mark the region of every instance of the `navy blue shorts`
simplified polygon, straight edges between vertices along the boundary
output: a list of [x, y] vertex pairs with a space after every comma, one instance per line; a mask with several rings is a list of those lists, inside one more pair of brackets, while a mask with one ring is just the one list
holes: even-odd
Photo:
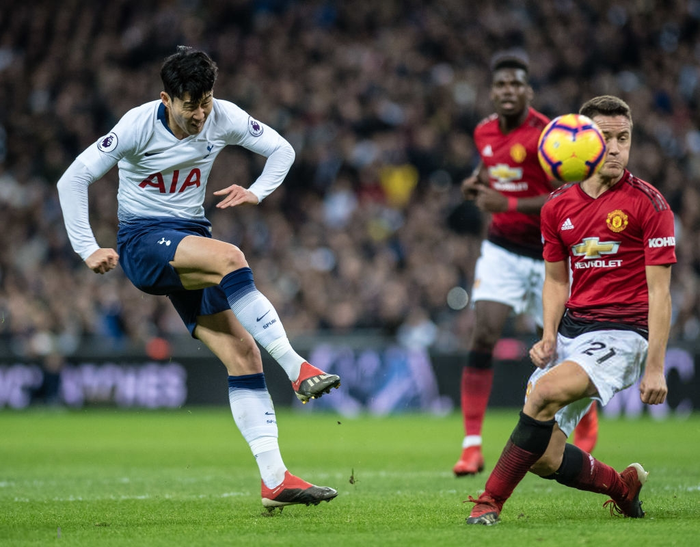
[[208, 220], [188, 220], [169, 218], [152, 218], [120, 223], [117, 239], [117, 251], [120, 257], [119, 262], [130, 281], [141, 291], [154, 295], [167, 295], [192, 335], [196, 324], [197, 316], [214, 314], [230, 309], [226, 296], [218, 285], [197, 290], [185, 290], [176, 271], [170, 264], [174, 257], [178, 245], [183, 238], [190, 235], [211, 238], [211, 225]]

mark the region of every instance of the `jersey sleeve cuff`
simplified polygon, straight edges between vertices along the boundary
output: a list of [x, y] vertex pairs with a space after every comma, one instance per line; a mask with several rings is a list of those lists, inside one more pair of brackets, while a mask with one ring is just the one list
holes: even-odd
[[79, 255], [82, 259], [84, 261], [89, 257], [95, 252], [100, 249], [100, 247], [96, 242], [88, 247], [87, 247], [83, 250], [82, 248], [78, 253]]

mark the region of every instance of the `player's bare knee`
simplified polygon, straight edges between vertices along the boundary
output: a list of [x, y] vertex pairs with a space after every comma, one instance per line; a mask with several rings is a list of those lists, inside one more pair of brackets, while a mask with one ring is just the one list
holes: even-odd
[[500, 336], [500, 332], [495, 332], [491, 330], [480, 328], [477, 326], [475, 331], [471, 350], [476, 351], [490, 353], [492, 352]]
[[533, 392], [528, 395], [523, 410], [527, 415], [536, 419], [546, 408], [546, 404], [544, 400], [537, 395], [539, 394]]
[[538, 419], [550, 419], [564, 405], [561, 405], [558, 397], [559, 393], [556, 386], [547, 382], [540, 380], [532, 391], [528, 394], [525, 406], [525, 410], [527, 414]]
[[248, 266], [244, 253], [237, 247], [233, 245], [227, 245], [222, 254], [218, 257], [220, 261], [222, 261], [223, 266], [222, 267], [224, 275], [234, 271]]

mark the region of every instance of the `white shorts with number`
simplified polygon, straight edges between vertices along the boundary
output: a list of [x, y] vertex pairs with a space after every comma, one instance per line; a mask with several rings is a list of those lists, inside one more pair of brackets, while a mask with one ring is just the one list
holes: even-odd
[[505, 304], [512, 307], [516, 314], [526, 313], [532, 316], [540, 328], [543, 324], [542, 299], [542, 293], [545, 271], [544, 261], [534, 259], [516, 254], [486, 240], [482, 242], [480, 258], [476, 261], [475, 278], [471, 296], [472, 302], [483, 301], [493, 301]]
[[574, 402], [559, 410], [555, 416], [556, 422], [567, 436], [571, 434], [582, 417], [586, 414], [594, 399], [600, 401], [604, 407], [615, 394], [631, 386], [639, 379], [645, 367], [648, 345], [647, 340], [636, 332], [620, 330], [603, 330], [585, 333], [573, 339], [558, 335], [556, 355], [553, 363], [542, 369], [535, 369], [529, 380], [525, 400], [539, 379], [563, 361], [573, 361], [581, 366], [597, 389], [598, 395], [591, 398], [585, 398]]

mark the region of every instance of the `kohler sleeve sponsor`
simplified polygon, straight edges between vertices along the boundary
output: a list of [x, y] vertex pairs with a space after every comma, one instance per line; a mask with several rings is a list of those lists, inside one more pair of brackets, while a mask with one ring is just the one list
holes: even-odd
[[667, 236], [669, 237], [650, 238], [648, 241], [648, 245], [650, 248], [673, 247], [675, 246], [675, 236]]

